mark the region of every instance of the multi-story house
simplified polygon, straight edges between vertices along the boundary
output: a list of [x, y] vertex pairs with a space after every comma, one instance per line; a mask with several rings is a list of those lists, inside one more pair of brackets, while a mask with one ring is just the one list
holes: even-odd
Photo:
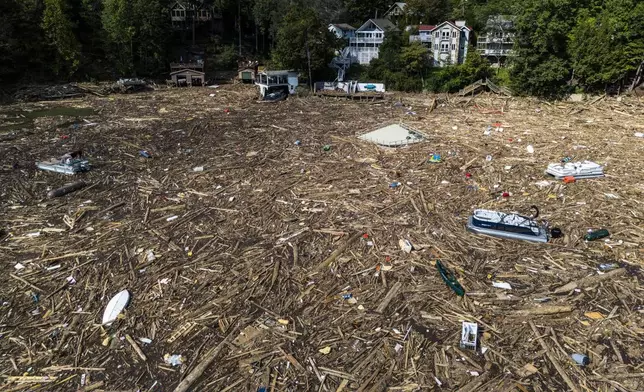
[[505, 62], [507, 57], [512, 55], [512, 50], [514, 43], [514, 18], [511, 16], [495, 15], [488, 18], [486, 25], [486, 31], [477, 38], [477, 50], [481, 56], [487, 58], [493, 66], [502, 66]]
[[389, 32], [398, 30], [396, 26], [388, 19], [370, 19], [355, 31], [355, 36], [349, 40], [349, 55], [353, 61], [356, 61], [360, 64], [369, 64], [371, 60], [378, 57], [380, 45], [383, 43], [385, 35]]
[[436, 26], [422, 25], [418, 27], [419, 34], [410, 36], [410, 41], [419, 41], [429, 48], [430, 53], [432, 54], [434, 65], [440, 67], [450, 65], [462, 64], [466, 59], [470, 38], [471, 28], [465, 25], [465, 21], [458, 21], [452, 22], [446, 21]]

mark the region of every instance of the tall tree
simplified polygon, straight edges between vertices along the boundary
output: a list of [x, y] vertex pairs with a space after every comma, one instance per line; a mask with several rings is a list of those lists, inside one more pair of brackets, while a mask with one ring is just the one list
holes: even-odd
[[276, 66], [280, 68], [308, 71], [309, 63], [314, 76], [318, 76], [328, 71], [328, 65], [333, 57], [337, 44], [335, 37], [328, 31], [327, 27], [320, 19], [314, 10], [308, 8], [292, 7], [285, 17], [277, 33], [276, 45], [272, 57]]
[[345, 4], [348, 20], [344, 21], [355, 24], [359, 26], [367, 20], [374, 17], [382, 18], [393, 2], [390, 0], [345, 0]]
[[102, 15], [102, 20], [103, 26], [107, 34], [108, 40], [112, 47], [109, 51], [113, 59], [120, 74], [128, 74], [134, 71], [134, 49], [135, 21], [132, 2], [128, 0], [104, 0], [104, 7]]
[[407, 4], [405, 12], [408, 17], [408, 22], [414, 24], [437, 24], [446, 20], [447, 20], [452, 10], [450, 0], [407, 0]]
[[66, 0], [44, 0], [44, 8], [42, 25], [48, 39], [48, 43], [54, 47], [57, 54], [55, 63], [55, 71], [59, 73], [64, 71], [71, 75], [75, 72], [80, 63], [80, 57], [81, 47], [75, 35], [73, 30], [75, 26], [71, 21], [68, 13], [69, 7]]
[[644, 60], [644, 2], [631, 0], [607, 0], [597, 14], [593, 16], [593, 10], [585, 9], [580, 12], [577, 24], [570, 35], [570, 52], [575, 78], [579, 80], [580, 84], [588, 89], [603, 89], [607, 87], [615, 86], [619, 88], [626, 79], [633, 75]]
[[517, 17], [515, 23], [516, 32], [514, 53], [511, 73], [515, 90], [534, 95], [555, 97], [563, 95], [569, 90], [568, 83], [571, 77], [571, 70], [568, 52], [568, 35], [573, 25], [579, 4], [576, 0], [522, 0], [516, 9]]

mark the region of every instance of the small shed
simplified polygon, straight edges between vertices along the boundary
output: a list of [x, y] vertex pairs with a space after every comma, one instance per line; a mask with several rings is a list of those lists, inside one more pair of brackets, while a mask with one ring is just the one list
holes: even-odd
[[184, 85], [190, 87], [196, 85], [201, 86], [205, 85], [205, 72], [199, 71], [192, 69], [179, 69], [181, 70], [174, 71], [170, 73], [171, 79], [173, 83], [177, 86], [182, 86]]
[[245, 68], [240, 68], [238, 71], [238, 76], [239, 80], [243, 83], [253, 83], [255, 80], [256, 76], [256, 72], [254, 67], [243, 67]]

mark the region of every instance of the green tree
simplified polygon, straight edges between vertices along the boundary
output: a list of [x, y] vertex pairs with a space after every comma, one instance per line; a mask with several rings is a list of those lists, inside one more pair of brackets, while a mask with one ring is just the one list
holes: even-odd
[[407, 75], [420, 77], [422, 79], [424, 75], [430, 67], [430, 57], [427, 48], [419, 42], [415, 41], [406, 46], [402, 47], [400, 55], [400, 59], [403, 65], [404, 70]]
[[308, 72], [309, 57], [311, 70], [314, 78], [327, 73], [329, 69], [328, 65], [334, 55], [334, 50], [338, 44], [335, 38], [328, 30], [313, 10], [309, 8], [292, 7], [283, 20], [277, 33], [277, 39], [275, 48], [272, 54], [272, 58], [276, 67], [287, 69], [293, 69]]
[[356, 28], [363, 24], [366, 20], [377, 17], [382, 18], [393, 2], [390, 0], [345, 0], [344, 5], [346, 9], [348, 21], [354, 24]]
[[55, 70], [58, 74], [64, 70], [70, 75], [74, 73], [80, 64], [80, 55], [81, 47], [73, 31], [74, 25], [71, 21], [68, 15], [68, 5], [65, 0], [44, 0], [44, 8], [42, 25], [48, 39], [48, 43], [54, 47], [57, 54], [55, 64]]
[[568, 83], [572, 75], [568, 52], [568, 35], [574, 22], [580, 2], [573, 0], [522, 0], [516, 9], [517, 13], [515, 24], [516, 31], [513, 61], [511, 65], [511, 75], [515, 90], [528, 94], [549, 97], [557, 97], [566, 94], [570, 89]]
[[644, 59], [644, 2], [631, 0], [608, 0], [596, 15], [592, 15], [592, 11], [587, 9], [580, 12], [577, 24], [570, 35], [570, 54], [575, 77], [583, 87], [589, 90], [599, 90], [612, 86], [622, 87], [621, 85], [628, 77], [632, 76]]
[[102, 16], [103, 27], [106, 31], [108, 40], [111, 46], [109, 51], [119, 73], [124, 74], [128, 74], [134, 71], [134, 61], [133, 57], [134, 53], [133, 47], [134, 43], [135, 27], [134, 28], [135, 20], [133, 10], [132, 2], [128, 0], [105, 0]]
[[447, 20], [452, 10], [450, 0], [407, 0], [407, 6], [405, 11], [408, 16], [408, 22], [414, 24], [437, 24]]

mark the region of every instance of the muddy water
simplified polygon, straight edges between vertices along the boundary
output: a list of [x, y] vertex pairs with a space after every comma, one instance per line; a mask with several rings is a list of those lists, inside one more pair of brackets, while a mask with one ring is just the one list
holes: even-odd
[[11, 131], [31, 126], [36, 118], [61, 116], [76, 117], [80, 118], [93, 115], [96, 112], [91, 108], [56, 107], [52, 107], [52, 108], [29, 111], [0, 111], [0, 131]]

